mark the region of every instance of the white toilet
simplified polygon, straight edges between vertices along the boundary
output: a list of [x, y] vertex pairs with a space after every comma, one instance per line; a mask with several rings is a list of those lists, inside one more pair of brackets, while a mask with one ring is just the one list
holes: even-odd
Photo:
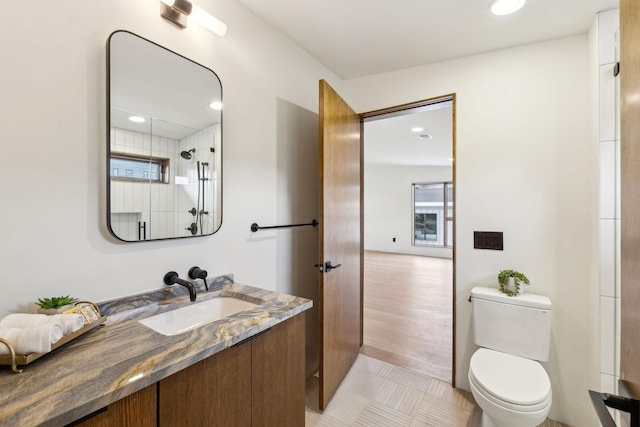
[[476, 287], [471, 290], [471, 299], [473, 306], [473, 319], [474, 342], [481, 347], [472, 355], [468, 375], [473, 396], [483, 412], [482, 427], [534, 427], [544, 422], [550, 410], [552, 400], [551, 385], [548, 375], [538, 361], [548, 361], [551, 327], [551, 301], [545, 296], [530, 294], [522, 294], [515, 297], [510, 297], [494, 288]]

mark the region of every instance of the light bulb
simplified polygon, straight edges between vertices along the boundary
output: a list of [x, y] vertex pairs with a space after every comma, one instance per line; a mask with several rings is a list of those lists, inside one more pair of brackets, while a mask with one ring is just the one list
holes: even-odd
[[505, 15], [510, 14], [515, 12], [524, 6], [526, 0], [495, 0], [491, 3], [490, 8], [491, 12], [496, 15]]

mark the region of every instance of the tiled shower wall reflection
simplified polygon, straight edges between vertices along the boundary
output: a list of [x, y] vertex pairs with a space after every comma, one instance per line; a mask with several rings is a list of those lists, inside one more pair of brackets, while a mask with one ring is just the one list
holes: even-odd
[[[218, 139], [217, 131], [218, 125], [213, 125], [198, 132], [186, 137], [180, 141], [180, 151], [196, 148], [190, 161], [183, 159], [178, 155], [179, 162], [178, 174], [188, 178], [189, 185], [181, 186], [183, 191], [177, 192], [176, 203], [177, 221], [178, 227], [183, 229], [194, 221], [194, 217], [188, 211], [194, 207], [209, 212], [201, 216], [197, 223], [199, 234], [201, 229], [205, 235], [215, 231], [215, 223], [218, 216], [217, 207], [219, 206], [217, 190], [217, 172], [219, 168], [219, 148], [215, 143]], [[197, 204], [198, 196], [197, 192], [198, 178], [198, 161], [209, 163], [205, 166], [200, 166], [203, 177], [207, 179], [204, 183], [205, 194], [204, 201], [205, 205]], [[212, 156], [211, 148], [215, 150]]]
[[617, 383], [620, 373], [619, 363], [620, 335], [620, 158], [619, 78], [614, 76], [613, 69], [618, 60], [618, 43], [619, 9], [598, 13], [599, 117], [599, 233], [600, 285], [600, 358], [601, 392], [617, 393]]
[[[160, 157], [169, 159], [169, 184], [119, 181], [111, 180], [111, 227], [122, 240], [133, 241], [138, 240], [139, 222], [146, 223], [146, 239], [155, 239], [192, 235], [187, 229], [196, 218], [188, 211], [194, 207], [209, 213], [202, 216], [202, 223], [198, 222], [198, 234], [202, 229], [206, 235], [214, 231], [219, 213], [217, 209], [219, 196], [216, 191], [219, 165], [219, 149], [212, 155], [211, 148], [215, 148], [218, 135], [217, 125], [213, 125], [180, 140], [176, 140], [118, 128], [111, 128], [111, 150], [121, 152]], [[197, 169], [198, 161], [210, 163], [205, 169], [205, 205], [198, 204], [198, 190], [202, 191]], [[185, 151], [196, 148], [190, 160], [184, 159], [180, 156], [180, 151]], [[176, 176], [188, 178], [188, 184], [176, 184]]]

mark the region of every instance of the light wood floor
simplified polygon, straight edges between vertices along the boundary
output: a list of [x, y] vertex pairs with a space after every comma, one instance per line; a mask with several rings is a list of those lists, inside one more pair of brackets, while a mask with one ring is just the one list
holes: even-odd
[[364, 264], [364, 342], [362, 353], [375, 358], [428, 375], [448, 383], [452, 381], [452, 266], [453, 260], [410, 255], [365, 251]]

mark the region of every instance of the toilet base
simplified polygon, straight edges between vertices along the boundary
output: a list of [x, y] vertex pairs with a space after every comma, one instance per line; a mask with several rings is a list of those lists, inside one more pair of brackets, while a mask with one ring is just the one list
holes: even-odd
[[482, 417], [482, 421], [481, 426], [484, 427], [498, 427], [487, 415], [483, 410]]
[[[509, 426], [502, 426], [494, 423], [492, 419], [483, 411], [482, 416], [482, 418], [481, 427], [521, 427], [510, 423], [507, 425]], [[526, 427], [530, 427], [528, 423]]]

